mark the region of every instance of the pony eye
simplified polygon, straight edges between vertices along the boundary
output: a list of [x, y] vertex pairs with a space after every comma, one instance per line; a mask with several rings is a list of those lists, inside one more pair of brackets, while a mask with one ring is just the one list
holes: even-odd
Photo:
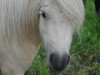
[[46, 13], [44, 11], [42, 14], [43, 19], [44, 18], [46, 18]]
[[40, 11], [39, 14], [42, 15], [43, 18], [46, 18], [46, 13], [42, 11]]

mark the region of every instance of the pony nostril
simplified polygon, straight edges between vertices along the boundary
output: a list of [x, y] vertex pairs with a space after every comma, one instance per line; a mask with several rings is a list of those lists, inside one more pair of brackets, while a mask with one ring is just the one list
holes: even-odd
[[63, 55], [60, 61], [60, 65], [62, 68], [62, 69], [66, 68], [66, 67], [69, 63], [70, 60], [70, 56], [66, 54], [64, 55]]
[[52, 53], [50, 56], [50, 68], [53, 72], [54, 71], [58, 68], [59, 64], [56, 64], [60, 62], [60, 58], [58, 54], [56, 53]]
[[58, 63], [60, 59], [59, 55], [55, 53], [52, 53], [50, 57], [50, 64], [56, 66], [56, 63]]
[[65, 67], [66, 69], [67, 64], [68, 65], [70, 58], [67, 54], [64, 55], [60, 57], [60, 55], [56, 53], [52, 53], [50, 57], [50, 66], [51, 70], [56, 71], [62, 71]]

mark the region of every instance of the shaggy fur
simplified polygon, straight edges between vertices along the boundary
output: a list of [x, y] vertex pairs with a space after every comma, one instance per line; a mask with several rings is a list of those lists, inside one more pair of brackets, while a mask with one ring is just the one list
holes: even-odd
[[[40, 6], [41, 0], [0, 0], [0, 67], [2, 74], [3, 75], [24, 75], [25, 71], [28, 69], [32, 62], [38, 51], [39, 44], [40, 42], [39, 25], [39, 16], [38, 14]], [[70, 22], [72, 23], [72, 27], [76, 30], [79, 30], [81, 25], [82, 25], [84, 17], [84, 9], [83, 5], [82, 0], [57, 0], [59, 4], [65, 12], [68, 17]]]

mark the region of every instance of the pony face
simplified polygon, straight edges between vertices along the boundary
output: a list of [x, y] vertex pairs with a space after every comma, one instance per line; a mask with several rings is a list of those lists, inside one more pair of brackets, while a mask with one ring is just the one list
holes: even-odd
[[55, 0], [45, 0], [47, 1], [43, 1], [41, 4], [41, 7], [39, 12], [40, 16], [40, 22], [39, 26], [41, 37], [43, 41], [45, 48], [47, 52], [48, 61], [51, 69], [54, 71], [60, 71], [64, 69], [68, 64], [70, 59], [69, 49], [71, 44], [72, 38], [73, 30], [68, 18], [61, 7], [60, 6]]

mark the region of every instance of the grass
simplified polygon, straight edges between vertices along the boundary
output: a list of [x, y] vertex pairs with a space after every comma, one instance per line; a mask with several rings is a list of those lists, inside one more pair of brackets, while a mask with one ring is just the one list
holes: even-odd
[[39, 52], [37, 56], [33, 62], [33, 63], [30, 68], [28, 72], [28, 75], [58, 75], [56, 74], [61, 75], [100, 75], [100, 38], [99, 40], [100, 36], [100, 22], [96, 13], [95, 10], [93, 2], [93, 0], [87, 0], [87, 3], [85, 7], [86, 7], [85, 12], [86, 12], [84, 25], [82, 31], [81, 29], [81, 33], [79, 37], [76, 33], [75, 33], [73, 37], [73, 40], [70, 52], [71, 54], [71, 61], [68, 67], [69, 68], [64, 71], [65, 72], [55, 74], [50, 71], [47, 65], [45, 53], [43, 46], [41, 47]]

